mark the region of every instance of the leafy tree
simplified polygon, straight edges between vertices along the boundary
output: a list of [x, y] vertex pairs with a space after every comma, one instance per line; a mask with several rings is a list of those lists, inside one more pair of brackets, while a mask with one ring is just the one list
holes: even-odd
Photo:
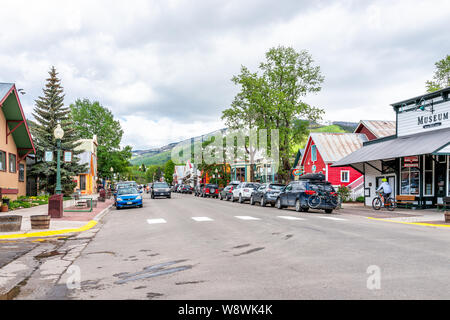
[[309, 93], [315, 93], [321, 91], [321, 83], [325, 80], [320, 71], [320, 67], [313, 65], [313, 59], [307, 51], [296, 52], [293, 48], [280, 46], [276, 48], [271, 48], [266, 54], [266, 61], [261, 63], [259, 67], [260, 73], [251, 73], [246, 67], [242, 66], [240, 75], [233, 77], [232, 81], [242, 88], [236, 96], [230, 108], [223, 111], [222, 118], [230, 128], [252, 128], [272, 130], [270, 129], [279, 129], [279, 152], [281, 165], [278, 172], [285, 181], [289, 180], [292, 158], [292, 154], [298, 151], [293, 148], [301, 142], [309, 133], [307, 125], [298, 119], [308, 120], [308, 122], [315, 122], [321, 119], [323, 110], [309, 105], [302, 100]]
[[175, 163], [171, 160], [170, 160], [165, 164], [164, 171], [164, 176], [165, 180], [169, 185], [172, 184], [173, 180], [173, 176], [175, 167]]
[[98, 164], [98, 175], [102, 177], [109, 177], [110, 173], [110, 168], [113, 167], [115, 173], [125, 173], [131, 158], [131, 147], [127, 146], [121, 149], [120, 145], [123, 134], [123, 131], [119, 121], [114, 119], [112, 112], [108, 109], [104, 107], [97, 101], [92, 102], [87, 99], [77, 99], [74, 103], [70, 105], [70, 117], [74, 123], [75, 127], [83, 139], [90, 139], [95, 135], [97, 136], [98, 146], [97, 152]]
[[[86, 170], [85, 165], [80, 165], [78, 155], [82, 152], [74, 150], [81, 144], [76, 141], [80, 139], [78, 131], [74, 127], [69, 117], [70, 111], [68, 107], [64, 107], [64, 91], [57, 73], [55, 67], [51, 67], [45, 88], [43, 90], [43, 96], [39, 96], [35, 101], [36, 105], [33, 111], [33, 115], [36, 120], [30, 128], [36, 147], [36, 163], [30, 168], [29, 175], [36, 177], [39, 181], [39, 188], [49, 193], [54, 193], [56, 185], [57, 163], [56, 142], [53, 132], [59, 122], [64, 132], [64, 136], [61, 142], [61, 146], [62, 150], [73, 151], [73, 157], [71, 162], [63, 162], [61, 158], [61, 182], [64, 194], [68, 195], [72, 194], [76, 184], [73, 180], [73, 177]], [[45, 151], [54, 151], [53, 161], [49, 162], [44, 162], [44, 157]]]
[[445, 58], [435, 63], [436, 69], [432, 81], [426, 81], [426, 86], [427, 92], [433, 92], [450, 86], [450, 55], [447, 55]]
[[145, 174], [147, 182], [152, 182], [159, 181], [162, 176], [163, 169], [160, 166], [156, 165], [152, 165], [148, 167], [147, 170]]

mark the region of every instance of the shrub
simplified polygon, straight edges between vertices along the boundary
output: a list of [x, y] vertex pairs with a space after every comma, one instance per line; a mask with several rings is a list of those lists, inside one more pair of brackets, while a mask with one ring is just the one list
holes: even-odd
[[337, 192], [341, 198], [341, 201], [344, 202], [348, 202], [350, 199], [350, 189], [348, 187], [344, 186], [339, 186]]
[[356, 201], [357, 202], [359, 202], [364, 203], [365, 201], [365, 197], [363, 196], [361, 196], [357, 198]]

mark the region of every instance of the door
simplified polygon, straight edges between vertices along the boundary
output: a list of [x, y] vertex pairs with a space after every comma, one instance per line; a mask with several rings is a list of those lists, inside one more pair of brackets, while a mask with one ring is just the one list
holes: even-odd
[[80, 175], [80, 189], [81, 191], [85, 191], [86, 189], [86, 176], [84, 175]]
[[446, 176], [446, 170], [447, 164], [446, 166], [445, 159], [443, 162], [442, 159], [437, 159], [440, 160], [438, 163], [435, 163], [435, 170], [436, 178], [435, 185], [436, 195], [439, 199], [446, 196], [445, 184]]
[[392, 191], [391, 197], [394, 198], [395, 198], [396, 194], [396, 180], [395, 176], [388, 176], [384, 177], [377, 177], [376, 180], [376, 188], [377, 190], [382, 183], [382, 179], [386, 177], [387, 181], [391, 187]]

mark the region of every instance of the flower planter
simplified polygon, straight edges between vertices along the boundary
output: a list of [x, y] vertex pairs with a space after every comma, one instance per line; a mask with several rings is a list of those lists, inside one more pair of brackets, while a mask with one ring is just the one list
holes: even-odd
[[50, 220], [51, 216], [47, 215], [35, 215], [30, 217], [31, 221], [31, 228], [34, 229], [49, 229], [50, 225]]
[[8, 215], [10, 216], [0, 216], [0, 232], [9, 232], [20, 231], [21, 227], [22, 220], [22, 216], [12, 215]]
[[8, 205], [1, 205], [1, 212], [8, 212], [9, 210]]
[[444, 218], [445, 218], [445, 222], [450, 222], [450, 211], [445, 211]]

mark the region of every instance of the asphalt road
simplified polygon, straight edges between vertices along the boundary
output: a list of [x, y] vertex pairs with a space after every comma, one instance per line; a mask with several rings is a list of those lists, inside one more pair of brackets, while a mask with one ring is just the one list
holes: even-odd
[[377, 221], [354, 215], [312, 213], [298, 213], [293, 210], [259, 207], [211, 199], [197, 198], [191, 195], [173, 194], [172, 199], [144, 199], [144, 208], [111, 211], [103, 220], [101, 228], [73, 264], [80, 269], [81, 288], [67, 290], [65, 284], [70, 275], [66, 273], [44, 298], [49, 299], [283, 299], [450, 299], [450, 230]]

